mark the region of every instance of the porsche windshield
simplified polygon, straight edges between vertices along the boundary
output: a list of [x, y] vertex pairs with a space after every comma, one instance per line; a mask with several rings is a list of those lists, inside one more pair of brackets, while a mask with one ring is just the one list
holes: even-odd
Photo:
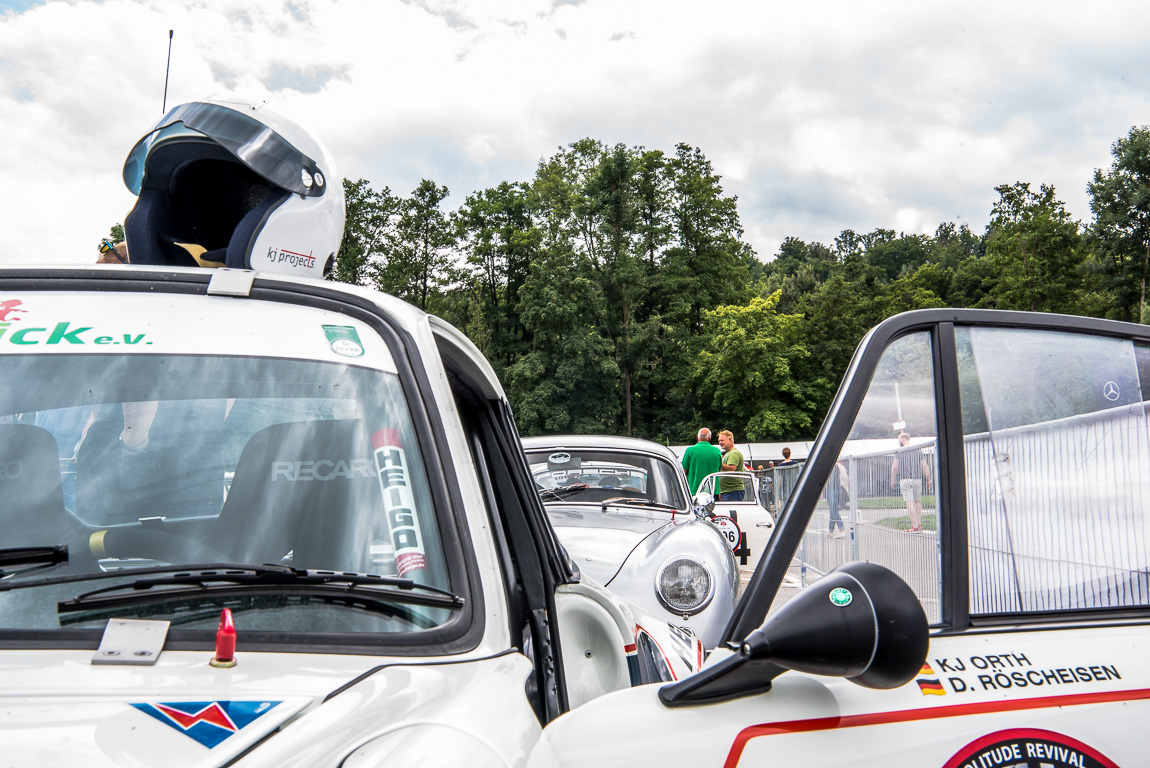
[[687, 503], [676, 475], [676, 468], [667, 461], [649, 455], [620, 451], [593, 449], [563, 449], [528, 452], [527, 456], [533, 478], [543, 495], [544, 502], [599, 503], [610, 498], [629, 498], [638, 501], [647, 501], [677, 509], [686, 509]]
[[[0, 627], [56, 627], [64, 623], [54, 603], [116, 581], [58, 583], [61, 577], [122, 573], [126, 582], [145, 570], [169, 564], [236, 563], [398, 576], [445, 591], [452, 589], [414, 428], [396, 374], [337, 361], [183, 354], [50, 354], [38, 351], [28, 354], [6, 354], [0, 359], [10, 385], [0, 393], [0, 489], [3, 494], [1, 548], [67, 545], [66, 564], [7, 566], [0, 574]], [[451, 613], [439, 607], [418, 608], [419, 617], [334, 604], [322, 595], [288, 600], [281, 594], [245, 602], [246, 625], [265, 630], [339, 632], [399, 632], [441, 624]], [[150, 615], [199, 628], [213, 628], [219, 610], [193, 602], [134, 608], [116, 615]], [[39, 581], [43, 587], [13, 587]]]

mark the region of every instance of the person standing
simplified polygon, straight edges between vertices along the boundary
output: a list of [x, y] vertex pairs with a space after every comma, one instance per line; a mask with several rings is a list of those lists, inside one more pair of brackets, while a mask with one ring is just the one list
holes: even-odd
[[840, 514], [840, 508], [849, 502], [849, 494], [846, 489], [849, 482], [846, 475], [847, 471], [840, 460], [834, 465], [825, 489], [825, 497], [828, 505], [829, 517], [829, 523], [828, 536], [832, 538], [843, 538], [845, 534], [845, 526]]
[[899, 489], [905, 502], [911, 525], [908, 531], [914, 533], [921, 533], [922, 506], [921, 499], [924, 479], [928, 491], [931, 487], [931, 477], [930, 468], [922, 449], [907, 449], [910, 439], [909, 433], [903, 432], [898, 437], [900, 448], [894, 455], [891, 466], [890, 487]]
[[[744, 470], [744, 458], [742, 454], [734, 445], [733, 433], [728, 430], [722, 430], [719, 435], [719, 443], [723, 452], [721, 470], [733, 472]], [[738, 477], [722, 477], [719, 481], [719, 497], [724, 501], [743, 501], [745, 493], [744, 479]]]
[[710, 442], [711, 436], [710, 430], [704, 427], [697, 432], [697, 442], [685, 450], [681, 463], [687, 474], [690, 491], [693, 497], [697, 492], [700, 484], [707, 476], [720, 470], [721, 460], [721, 450]]

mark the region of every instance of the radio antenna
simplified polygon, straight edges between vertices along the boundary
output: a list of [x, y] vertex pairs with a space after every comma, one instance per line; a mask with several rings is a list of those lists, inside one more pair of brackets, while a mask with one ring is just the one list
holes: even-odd
[[169, 44], [166, 68], [165, 71], [165, 78], [162, 113], [166, 113], [166, 100], [168, 88], [168, 80], [170, 68], [170, 62], [172, 41], [174, 30], [169, 29]]

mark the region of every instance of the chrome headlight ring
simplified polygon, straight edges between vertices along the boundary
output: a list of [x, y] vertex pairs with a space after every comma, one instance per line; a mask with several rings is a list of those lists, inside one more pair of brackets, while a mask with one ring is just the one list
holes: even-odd
[[675, 556], [664, 562], [657, 572], [655, 579], [655, 592], [661, 604], [669, 611], [678, 615], [689, 616], [702, 611], [712, 600], [715, 590], [715, 580], [709, 569], [700, 561], [690, 556]]

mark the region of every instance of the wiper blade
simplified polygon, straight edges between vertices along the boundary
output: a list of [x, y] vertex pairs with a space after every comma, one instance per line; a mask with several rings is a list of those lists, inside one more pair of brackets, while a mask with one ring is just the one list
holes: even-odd
[[673, 511], [681, 511], [679, 507], [662, 503], [647, 499], [628, 497], [613, 497], [603, 500], [602, 506], [603, 511], [606, 511], [607, 507], [611, 505], [641, 506], [646, 507], [653, 507]]
[[15, 565], [40, 564], [53, 564], [68, 561], [68, 547], [64, 545], [13, 547], [0, 549], [0, 568]]
[[[161, 618], [175, 626], [195, 624], [216, 626], [221, 608], [226, 607], [236, 614], [248, 611], [271, 610], [275, 611], [309, 606], [316, 602], [367, 611], [405, 622], [417, 629], [431, 629], [441, 625], [438, 619], [420, 612], [416, 607], [392, 601], [358, 599], [355, 595], [341, 592], [318, 594], [294, 593], [223, 595], [216, 591], [199, 592], [194, 590], [178, 589], [175, 594], [166, 593], [158, 599], [153, 594], [151, 602], [131, 606], [130, 613], [133, 618]], [[60, 626], [97, 623], [125, 617], [125, 605], [118, 603], [106, 603], [68, 611], [59, 616]]]
[[464, 599], [446, 590], [418, 583], [410, 579], [373, 574], [304, 569], [270, 565], [172, 569], [124, 583], [91, 591], [57, 603], [58, 613], [83, 611], [102, 606], [126, 606], [171, 601], [185, 601], [190, 596], [210, 596], [214, 598], [245, 597], [256, 595], [307, 595], [339, 603], [385, 606], [397, 603], [455, 610], [464, 607]]
[[591, 486], [585, 483], [580, 483], [561, 487], [542, 489], [539, 492], [541, 497], [552, 497], [556, 500], [560, 500], [576, 492], [585, 490]]

